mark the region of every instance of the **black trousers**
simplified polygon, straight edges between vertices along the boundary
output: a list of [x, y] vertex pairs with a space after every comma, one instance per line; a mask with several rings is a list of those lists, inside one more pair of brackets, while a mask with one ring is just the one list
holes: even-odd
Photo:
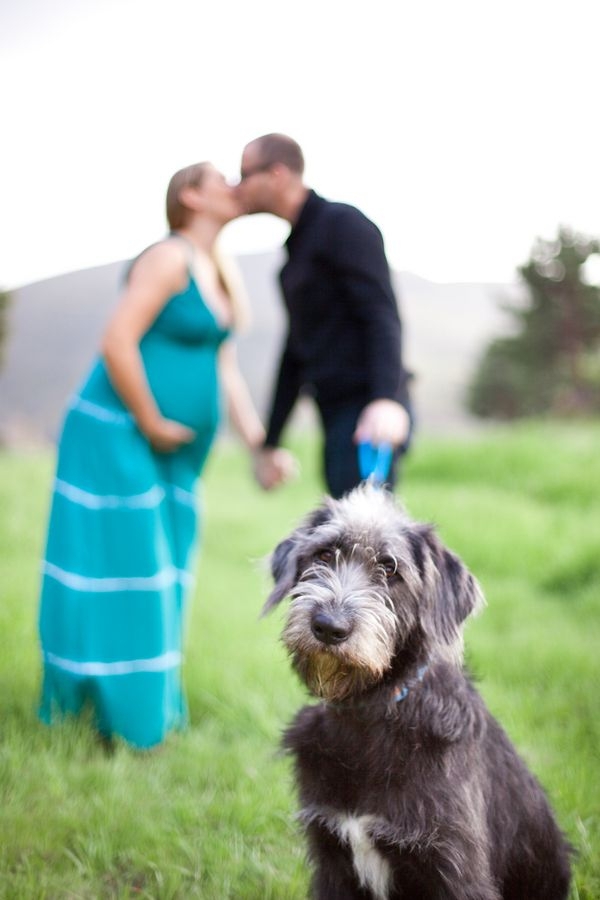
[[[331, 405], [318, 404], [319, 411], [324, 431], [324, 441], [323, 474], [328, 491], [334, 498], [338, 498], [360, 484], [362, 479], [359, 468], [357, 445], [353, 442], [353, 436], [359, 416], [368, 401], [362, 399], [356, 402]], [[408, 446], [408, 442], [394, 452], [386, 487], [393, 491], [400, 474], [400, 459]]]

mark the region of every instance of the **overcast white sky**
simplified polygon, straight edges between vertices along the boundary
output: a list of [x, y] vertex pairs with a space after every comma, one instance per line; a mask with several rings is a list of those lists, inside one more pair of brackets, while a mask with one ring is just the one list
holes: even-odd
[[[4, 0], [0, 5], [0, 286], [11, 287], [59, 273], [128, 257], [164, 233], [163, 198], [169, 177], [178, 167], [207, 157], [230, 176], [237, 173], [242, 145], [259, 134], [274, 130], [288, 132], [304, 146], [309, 183], [325, 196], [357, 204], [381, 226], [392, 266], [437, 281], [512, 281], [517, 266], [526, 260], [536, 237], [554, 238], [560, 222], [592, 235], [600, 235], [599, 0], [328, 0], [92, 0]], [[223, 237], [227, 248], [236, 254], [274, 248], [286, 237], [286, 225], [263, 215], [230, 224]]]

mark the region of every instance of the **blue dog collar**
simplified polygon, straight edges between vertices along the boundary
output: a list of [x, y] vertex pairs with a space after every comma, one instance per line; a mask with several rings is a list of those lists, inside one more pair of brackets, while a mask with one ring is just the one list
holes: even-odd
[[410, 689], [418, 683], [422, 682], [425, 675], [428, 669], [428, 665], [425, 665], [418, 668], [416, 677], [402, 686], [397, 688], [394, 695], [394, 701], [397, 703], [402, 702], [408, 696]]

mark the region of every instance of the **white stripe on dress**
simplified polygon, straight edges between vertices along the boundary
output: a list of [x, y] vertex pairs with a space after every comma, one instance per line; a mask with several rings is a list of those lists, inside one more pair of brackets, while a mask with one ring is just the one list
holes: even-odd
[[147, 491], [138, 494], [126, 495], [104, 495], [91, 493], [63, 479], [55, 478], [54, 491], [73, 503], [91, 509], [116, 509], [120, 508], [141, 509], [157, 508], [168, 493], [176, 502], [195, 509], [196, 503], [196, 494], [173, 484], [165, 483], [161, 486], [155, 485]]
[[171, 586], [177, 582], [184, 586], [189, 586], [195, 580], [189, 572], [171, 567], [162, 570], [154, 575], [148, 576], [118, 577], [91, 577], [85, 576], [65, 570], [44, 559], [42, 566], [43, 574], [74, 590], [89, 593], [106, 593], [122, 591], [159, 591]]
[[169, 484], [165, 483], [164, 486], [168, 493], [170, 493], [174, 500], [185, 505], [195, 508], [196, 504], [196, 496], [195, 494], [180, 487], [174, 484]]
[[102, 421], [109, 422], [115, 424], [130, 424], [133, 420], [132, 414], [124, 411], [113, 410], [87, 400], [76, 394], [71, 401], [70, 408], [75, 409], [84, 414]]
[[99, 676], [122, 675], [149, 672], [160, 672], [180, 666], [182, 659], [182, 654], [178, 651], [171, 651], [152, 658], [111, 662], [81, 662], [63, 658], [49, 652], [43, 653], [46, 663], [77, 675]]
[[134, 509], [139, 508], [156, 508], [164, 498], [165, 492], [160, 486], [155, 485], [147, 491], [142, 493], [129, 495], [102, 495], [89, 492], [61, 479], [56, 478], [54, 487], [55, 491], [74, 503], [92, 509], [114, 509], [125, 507]]

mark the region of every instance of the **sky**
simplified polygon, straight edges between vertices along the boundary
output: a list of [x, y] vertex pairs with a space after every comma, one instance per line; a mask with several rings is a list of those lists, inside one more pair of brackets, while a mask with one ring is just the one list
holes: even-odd
[[[40, 0], [0, 3], [0, 288], [10, 288], [61, 273], [128, 258], [165, 233], [164, 195], [171, 173], [189, 163], [208, 158], [229, 177], [237, 176], [243, 144], [263, 133], [280, 130], [301, 143], [307, 160], [306, 182], [324, 196], [358, 205], [382, 229], [391, 266], [437, 282], [513, 282], [538, 237], [551, 240], [562, 223], [587, 235], [600, 236], [600, 130], [598, 118], [600, 3], [588, 0], [314, 0]], [[223, 230], [223, 247], [232, 254], [258, 253], [281, 245], [289, 226], [266, 214], [237, 220]]]

